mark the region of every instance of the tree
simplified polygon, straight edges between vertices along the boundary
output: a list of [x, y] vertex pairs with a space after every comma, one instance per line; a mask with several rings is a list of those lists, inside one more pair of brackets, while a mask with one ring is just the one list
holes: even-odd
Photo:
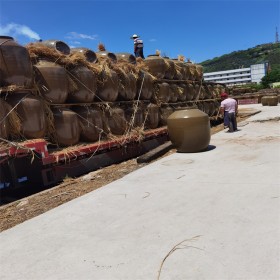
[[278, 68], [275, 69], [269, 72], [262, 78], [261, 83], [265, 88], [268, 88], [270, 84], [276, 82], [280, 82], [280, 69]]

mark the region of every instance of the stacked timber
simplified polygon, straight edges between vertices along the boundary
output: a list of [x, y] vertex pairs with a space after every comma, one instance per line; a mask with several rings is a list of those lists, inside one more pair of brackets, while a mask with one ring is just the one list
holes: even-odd
[[126, 53], [114, 53], [106, 51], [105, 46], [99, 46], [99, 51], [95, 52], [86, 48], [78, 48], [72, 49], [64, 42], [57, 40], [49, 40], [31, 44], [24, 47], [19, 45], [10, 37], [0, 37], [1, 44], [0, 69], [3, 74], [0, 78], [0, 135], [1, 139], [21, 141], [27, 139], [43, 138], [52, 144], [62, 147], [113, 139], [135, 133], [142, 135], [143, 131], [165, 126], [167, 118], [177, 108], [195, 105], [210, 116], [214, 116], [218, 111], [220, 93], [225, 89], [221, 85], [202, 82], [203, 68], [199, 65], [176, 59], [171, 59], [157, 55], [152, 55], [143, 60]]

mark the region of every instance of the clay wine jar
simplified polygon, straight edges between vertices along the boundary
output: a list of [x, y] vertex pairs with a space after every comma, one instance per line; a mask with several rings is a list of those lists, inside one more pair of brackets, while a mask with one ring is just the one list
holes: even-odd
[[71, 109], [77, 114], [81, 129], [81, 140], [88, 142], [94, 142], [100, 139], [103, 129], [103, 125], [102, 114], [101, 110], [96, 109], [90, 106], [75, 106]]
[[28, 139], [43, 138], [47, 132], [46, 117], [44, 109], [44, 105], [43, 101], [39, 96], [35, 96], [29, 93], [16, 93], [7, 97], [7, 101], [12, 107], [16, 106], [15, 110], [20, 119], [21, 125], [20, 129], [23, 136]]
[[[68, 100], [69, 102], [78, 103], [91, 103], [94, 99], [97, 87], [97, 78], [95, 74], [90, 70], [86, 67], [82, 66], [78, 66], [73, 69], [70, 70], [68, 74], [70, 78], [75, 85], [74, 89], [70, 90], [69, 91], [68, 96]], [[68, 88], [71, 89], [71, 87]]]
[[64, 104], [68, 96], [68, 86], [67, 73], [65, 68], [53, 62], [46, 60], [41, 60], [34, 66], [35, 72], [35, 80], [38, 88], [40, 92], [44, 99], [51, 103], [56, 104]]
[[73, 111], [69, 109], [65, 108], [53, 108], [52, 110], [54, 118], [55, 136], [55, 140], [59, 146], [69, 146], [77, 144], [79, 142], [81, 129], [77, 114]]
[[150, 73], [154, 76], [161, 79], [164, 78], [165, 74], [165, 73], [168, 69], [169, 66], [165, 59], [161, 57], [158, 55], [149, 55], [144, 61], [145, 65], [149, 68], [149, 73]]
[[208, 115], [201, 111], [195, 108], [178, 110], [177, 110], [168, 117], [167, 122], [167, 126], [170, 139], [173, 144], [178, 152], [191, 153], [198, 152], [206, 150], [209, 144], [210, 140], [210, 123]]
[[15, 42], [13, 38], [8, 36], [0, 36], [0, 87], [11, 86], [9, 85], [20, 86], [26, 88], [31, 88], [33, 85], [33, 73], [32, 66], [29, 54], [26, 48], [22, 46]]

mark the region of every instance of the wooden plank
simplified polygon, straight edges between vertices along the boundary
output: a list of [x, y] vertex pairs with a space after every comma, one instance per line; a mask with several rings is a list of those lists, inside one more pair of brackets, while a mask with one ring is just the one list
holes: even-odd
[[137, 158], [137, 163], [146, 163], [151, 161], [163, 155], [171, 149], [173, 148], [173, 143], [172, 145], [171, 141], [169, 141], [165, 143], [152, 150], [141, 156]]

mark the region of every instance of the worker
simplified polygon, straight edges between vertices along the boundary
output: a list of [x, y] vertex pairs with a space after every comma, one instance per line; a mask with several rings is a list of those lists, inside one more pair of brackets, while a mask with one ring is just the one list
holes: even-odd
[[223, 92], [222, 94], [221, 92], [221, 97], [222, 103], [221, 101], [220, 111], [224, 119], [224, 126], [225, 128], [228, 127], [228, 131], [226, 132], [232, 132], [237, 131], [237, 123], [236, 118], [238, 111], [238, 105], [236, 100], [232, 98], [229, 98], [227, 93]]
[[130, 38], [134, 40], [134, 51], [135, 57], [142, 57], [140, 58], [145, 59], [143, 52], [143, 40], [139, 39], [139, 36], [136, 34], [135, 34]]

